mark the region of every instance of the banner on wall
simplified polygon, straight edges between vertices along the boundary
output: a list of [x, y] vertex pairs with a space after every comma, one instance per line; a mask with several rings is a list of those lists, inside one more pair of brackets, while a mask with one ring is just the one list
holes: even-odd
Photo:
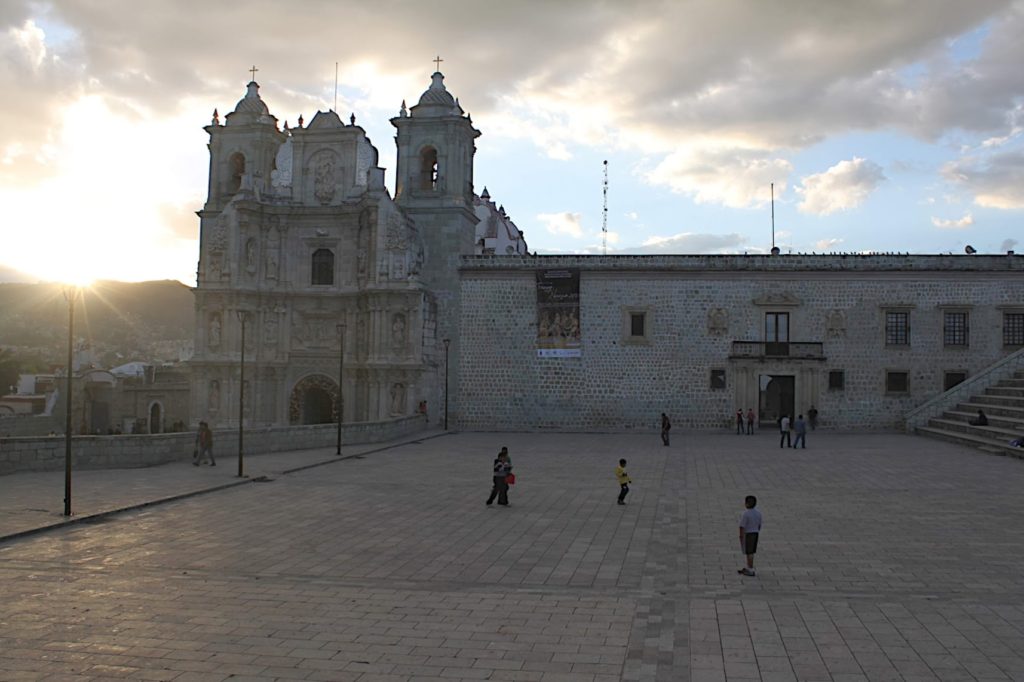
[[561, 269], [537, 271], [537, 357], [581, 357], [581, 342], [579, 296], [579, 269]]

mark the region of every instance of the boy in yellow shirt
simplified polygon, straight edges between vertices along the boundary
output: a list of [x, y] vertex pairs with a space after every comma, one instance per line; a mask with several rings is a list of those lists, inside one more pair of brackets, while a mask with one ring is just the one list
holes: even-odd
[[619, 459], [619, 465], [614, 472], [621, 488], [617, 503], [620, 505], [625, 505], [624, 499], [629, 492], [629, 483], [631, 483], [631, 479], [627, 473], [625, 467], [627, 462], [626, 459]]

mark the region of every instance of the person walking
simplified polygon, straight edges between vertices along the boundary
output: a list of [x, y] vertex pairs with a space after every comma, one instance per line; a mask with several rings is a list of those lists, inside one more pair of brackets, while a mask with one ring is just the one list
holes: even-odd
[[807, 425], [802, 414], [797, 416], [794, 426], [796, 437], [793, 444], [794, 449], [799, 446], [804, 449], [806, 449], [806, 441]]
[[511, 472], [511, 466], [508, 460], [508, 456], [506, 452], [501, 452], [494, 461], [493, 470], [493, 486], [490, 495], [486, 501], [486, 505], [491, 505], [497, 496], [497, 503], [502, 506], [508, 506], [508, 492], [509, 488], [507, 477]]
[[669, 434], [671, 427], [671, 423], [669, 418], [666, 413], [661, 413], [661, 436], [664, 446], [669, 446]]
[[742, 409], [738, 409], [736, 412], [736, 435], [742, 435], [744, 431], [744, 417]]
[[784, 414], [779, 421], [780, 429], [780, 448], [784, 447], [783, 443], [788, 447], [792, 447], [790, 431], [790, 420], [788, 416]]
[[627, 463], [627, 459], [620, 459], [619, 464], [615, 470], [615, 474], [620, 487], [617, 504], [620, 505], [625, 505], [625, 498], [629, 492], [629, 485], [632, 481], [625, 468]]
[[756, 509], [757, 497], [748, 494], [745, 498], [745, 509], [741, 515], [739, 522], [739, 538], [741, 549], [746, 559], [746, 566], [738, 570], [739, 574], [752, 577], [757, 576], [754, 567], [754, 558], [757, 548], [759, 535], [763, 521], [763, 517], [760, 511]]
[[808, 419], [811, 430], [816, 430], [818, 421], [818, 411], [813, 404], [808, 411], [807, 415]]
[[207, 422], [201, 421], [197, 432], [193, 456], [193, 465], [198, 467], [205, 457], [209, 457], [210, 466], [216, 466], [212, 450], [213, 442], [213, 434]]
[[747, 435], [752, 435], [754, 431], [755, 414], [752, 408], [748, 408], [746, 419], [746, 431]]

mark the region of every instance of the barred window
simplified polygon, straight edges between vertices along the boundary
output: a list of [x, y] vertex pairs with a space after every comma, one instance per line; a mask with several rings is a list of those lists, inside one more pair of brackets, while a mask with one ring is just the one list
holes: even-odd
[[726, 377], [726, 373], [724, 369], [712, 369], [710, 375], [710, 388], [713, 390], [721, 390], [727, 388]]
[[886, 371], [886, 393], [905, 393], [909, 392], [909, 373], [905, 371]]
[[946, 312], [944, 316], [943, 341], [945, 346], [968, 346], [968, 313], [964, 312]]
[[966, 372], [960, 371], [954, 371], [952, 372], [945, 372], [944, 376], [943, 389], [944, 391], [948, 391], [955, 386], [965, 381], [967, 376]]
[[645, 337], [645, 313], [641, 312], [630, 313], [630, 335], [636, 337]]
[[845, 374], [844, 370], [830, 370], [828, 377], [828, 388], [831, 390], [844, 390], [845, 384]]
[[311, 283], [314, 285], [332, 285], [334, 282], [334, 254], [328, 249], [317, 249], [312, 256], [312, 272]]
[[1017, 346], [1024, 345], [1024, 313], [1004, 313], [1003, 320], [1003, 346]]
[[909, 345], [909, 312], [901, 311], [886, 311], [885, 340], [886, 345]]

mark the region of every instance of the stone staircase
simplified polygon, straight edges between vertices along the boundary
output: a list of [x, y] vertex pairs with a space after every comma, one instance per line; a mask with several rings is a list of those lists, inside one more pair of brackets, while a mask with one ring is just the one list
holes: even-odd
[[[1015, 456], [1024, 459], [1024, 448], [1010, 446], [1009, 442], [1016, 438], [1024, 437], [1024, 370], [1017, 370], [1010, 376], [1001, 379], [981, 392], [969, 396], [942, 412], [941, 416], [929, 418], [925, 424], [913, 427], [915, 433], [980, 448], [995, 454]], [[976, 417], [979, 409], [984, 411], [988, 419], [988, 426], [972, 426], [967, 421]]]

